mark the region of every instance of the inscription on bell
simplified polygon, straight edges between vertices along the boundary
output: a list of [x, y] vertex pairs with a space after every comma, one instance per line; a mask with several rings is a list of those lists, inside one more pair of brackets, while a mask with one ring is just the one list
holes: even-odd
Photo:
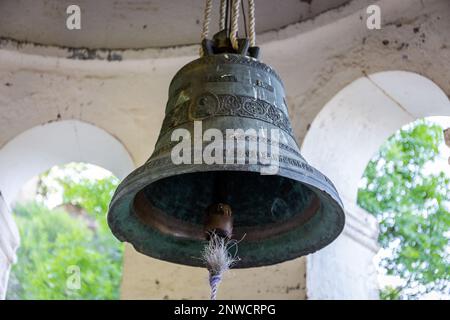
[[267, 83], [265, 83], [265, 82], [258, 79], [255, 82], [256, 85], [267, 90], [271, 92], [274, 92], [274, 88], [270, 85]]
[[205, 78], [206, 82], [236, 82], [238, 81], [236, 77], [234, 75], [228, 74], [223, 74], [225, 75], [213, 76], [210, 75]]

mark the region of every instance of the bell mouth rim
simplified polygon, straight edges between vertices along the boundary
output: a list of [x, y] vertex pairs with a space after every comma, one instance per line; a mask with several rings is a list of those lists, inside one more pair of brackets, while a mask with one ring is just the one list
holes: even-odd
[[[133, 212], [141, 222], [160, 232], [176, 237], [201, 241], [205, 240], [206, 236], [203, 225], [191, 223], [172, 216], [166, 213], [151, 203], [145, 196], [145, 187], [137, 192], [132, 201], [131, 206]], [[286, 219], [271, 223], [267, 223], [256, 226], [234, 226], [233, 231], [232, 238], [239, 240], [245, 238], [246, 241], [261, 241], [288, 232], [302, 224], [306, 223], [317, 213], [320, 208], [320, 202], [318, 197], [308, 185], [303, 185], [311, 196], [305, 208]], [[291, 180], [296, 183], [301, 183], [290, 178], [280, 177]], [[185, 173], [176, 176], [188, 175], [191, 173]], [[258, 174], [254, 172], [247, 172], [248, 174]]]
[[[110, 216], [110, 212], [116, 201], [120, 199], [125, 194], [132, 193], [136, 194], [147, 185], [171, 176], [189, 173], [216, 171], [229, 171], [240, 172], [244, 171], [257, 173], [261, 173], [261, 165], [255, 166], [248, 164], [210, 164], [206, 167], [196, 164], [183, 164], [177, 165], [177, 171], [168, 170], [166, 166], [157, 167], [149, 169], [154, 162], [161, 161], [163, 164], [165, 160], [171, 163], [170, 155], [165, 154], [154, 158], [150, 158], [148, 161], [131, 172], [120, 182], [114, 193], [109, 206], [108, 216]], [[344, 205], [335, 187], [327, 177], [318, 170], [311, 166], [308, 166], [314, 171], [309, 173], [304, 169], [290, 166], [280, 163], [278, 170], [277, 175], [300, 182], [314, 189], [320, 190], [324, 192], [343, 209]], [[151, 169], [154, 172], [159, 171], [162, 173], [156, 174], [148, 174]], [[315, 178], [320, 175], [323, 179]]]
[[[259, 172], [255, 167], [244, 165], [225, 166], [221, 165], [209, 165], [205, 167], [194, 165], [180, 165], [175, 171], [169, 167], [147, 168], [148, 163], [134, 170], [119, 186], [111, 202], [107, 218], [110, 227], [113, 233], [119, 240], [131, 243], [138, 252], [157, 259], [179, 264], [197, 267], [204, 267], [203, 261], [199, 258], [205, 241], [177, 238], [160, 232], [144, 224], [140, 220], [133, 212], [133, 199], [139, 191], [149, 184], [169, 176], [191, 172], [214, 171], [248, 171]], [[235, 265], [236, 269], [266, 266], [275, 264], [294, 259], [314, 252], [328, 245], [342, 233], [345, 223], [345, 215], [342, 203], [333, 185], [326, 179], [321, 179], [322, 175], [314, 177], [305, 170], [280, 166], [278, 175], [295, 180], [307, 185], [319, 198], [321, 202], [320, 212], [302, 226], [274, 239], [278, 244], [283, 243], [287, 247], [278, 247], [274, 246], [274, 250], [267, 251], [267, 242], [255, 241], [243, 241], [240, 245], [239, 252], [242, 259]], [[321, 226], [328, 233], [311, 236], [317, 226]], [[189, 250], [192, 246], [196, 250]]]

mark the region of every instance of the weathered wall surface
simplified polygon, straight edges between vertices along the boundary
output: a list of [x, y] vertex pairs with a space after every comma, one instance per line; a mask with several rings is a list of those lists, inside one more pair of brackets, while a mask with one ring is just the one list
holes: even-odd
[[[180, 67], [196, 57], [197, 47], [172, 48], [161, 50], [153, 49], [137, 51], [129, 50], [113, 52], [103, 51], [70, 50], [4, 41], [0, 41], [0, 147], [25, 130], [48, 122], [75, 119], [90, 123], [105, 130], [120, 141], [129, 152], [135, 165], [140, 165], [148, 158], [156, 141], [163, 118], [168, 86], [171, 78]], [[316, 116], [333, 96], [356, 79], [375, 72], [389, 70], [405, 70], [421, 74], [436, 83], [446, 94], [450, 95], [450, 2], [443, 0], [378, 0], [382, 12], [382, 30], [367, 30], [365, 7], [370, 1], [357, 1], [322, 14], [315, 18], [260, 37], [264, 61], [276, 69], [285, 82], [289, 110], [298, 141], [302, 142]], [[206, 298], [206, 275], [204, 270], [178, 266], [142, 256], [128, 246], [125, 254], [122, 298]], [[305, 297], [305, 258], [267, 268], [234, 271], [224, 283], [219, 294], [220, 298], [292, 298], [301, 299]], [[372, 296], [361, 288], [361, 295]], [[313, 265], [326, 263], [317, 260]]]
[[[204, 12], [205, 1], [193, 0], [153, 0], [149, 1], [137, 0], [76, 0], [1, 0], [0, 5], [0, 36], [45, 45], [55, 45], [73, 48], [77, 47], [95, 49], [99, 48], [120, 49], [156, 48], [197, 44], [199, 40], [200, 30]], [[256, 4], [257, 16], [256, 33], [261, 34], [266, 31], [280, 29], [290, 24], [309, 19], [321, 13], [340, 6], [351, 0], [283, 0], [282, 5], [272, 0], [258, 0]], [[55, 26], [64, 26], [67, 18], [66, 9], [70, 4], [77, 4], [82, 11], [81, 24], [82, 28], [74, 32], [65, 28], [55, 28]], [[214, 0], [210, 28], [212, 33], [218, 32], [219, 2]], [[241, 13], [240, 18], [240, 30], [243, 31], [243, 22]]]
[[[122, 287], [122, 298], [127, 299], [209, 299], [209, 291], [208, 274], [207, 269], [181, 266], [157, 260], [136, 253], [128, 244], [125, 251], [125, 268]], [[218, 292], [218, 299], [305, 299], [306, 289], [306, 272], [305, 257], [274, 266], [248, 269], [231, 270], [225, 275]]]
[[71, 162], [86, 162], [100, 166], [110, 171], [120, 179], [124, 178], [134, 167], [133, 161], [124, 146], [116, 139], [105, 131], [93, 125], [76, 120], [62, 120], [39, 125], [23, 132], [10, 141], [0, 149], [0, 189], [5, 199], [10, 202], [14, 200], [20, 190], [27, 181], [54, 166]]

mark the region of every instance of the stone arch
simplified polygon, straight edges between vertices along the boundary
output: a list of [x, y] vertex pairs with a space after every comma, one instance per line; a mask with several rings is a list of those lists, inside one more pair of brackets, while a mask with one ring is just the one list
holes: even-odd
[[48, 123], [31, 128], [18, 135], [3, 146], [0, 150], [0, 189], [5, 199], [8, 203], [12, 202], [21, 186], [32, 177], [46, 170], [55, 165], [73, 162], [86, 162], [100, 166], [108, 170], [121, 179], [134, 168], [133, 160], [126, 149], [119, 140], [104, 130], [91, 124], [77, 120], [65, 120]]
[[68, 120], [49, 123], [31, 128], [13, 138], [0, 149], [0, 299], [4, 298], [6, 292], [7, 280], [11, 264], [15, 263], [17, 258], [15, 253], [20, 243], [18, 230], [13, 220], [9, 206], [14, 200], [17, 194], [26, 181], [55, 165], [63, 164], [71, 162], [86, 162], [100, 166], [110, 171], [119, 178], [122, 178], [134, 168], [134, 164], [128, 152], [120, 141], [102, 129], [90, 124], [76, 120]]
[[377, 298], [377, 289], [372, 259], [377, 250], [377, 224], [374, 218], [356, 205], [358, 184], [368, 162], [387, 138], [404, 125], [417, 119], [432, 116], [450, 116], [450, 103], [446, 94], [432, 81], [416, 73], [401, 71], [385, 71], [361, 77], [338, 92], [323, 108], [313, 121], [302, 145], [302, 153], [309, 162], [329, 177], [335, 184], [343, 200], [347, 217], [345, 230], [338, 239], [328, 247], [308, 257], [307, 266], [307, 290], [309, 298]]

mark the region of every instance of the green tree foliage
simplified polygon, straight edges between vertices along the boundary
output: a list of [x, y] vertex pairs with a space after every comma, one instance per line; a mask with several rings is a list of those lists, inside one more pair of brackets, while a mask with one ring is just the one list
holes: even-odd
[[[44, 199], [56, 189], [62, 190], [63, 203], [69, 203], [80, 208], [82, 213], [77, 215], [69, 214], [62, 208], [50, 210], [42, 203], [17, 204], [14, 211], [21, 237], [21, 245], [18, 251], [18, 263], [13, 266], [7, 299], [119, 299], [123, 246], [112, 235], [107, 226], [105, 215], [110, 199], [118, 181], [114, 176], [97, 179], [83, 177], [82, 173], [86, 171], [86, 166], [73, 164], [62, 170], [63, 174], [55, 177], [50, 170], [41, 177], [39, 190]], [[80, 289], [74, 289], [67, 284], [73, 274], [70, 266], [76, 266], [80, 272]]]
[[358, 205], [376, 216], [380, 224], [379, 244], [390, 252], [381, 262], [381, 266], [388, 275], [397, 276], [405, 280], [403, 286], [385, 288], [379, 296], [383, 299], [415, 299], [428, 292], [435, 291], [450, 295], [450, 180], [445, 173], [433, 174], [426, 171], [426, 165], [435, 160], [439, 153], [439, 148], [443, 140], [442, 127], [421, 120], [404, 128], [391, 136], [368, 165], [363, 176], [363, 184], [358, 193]]

